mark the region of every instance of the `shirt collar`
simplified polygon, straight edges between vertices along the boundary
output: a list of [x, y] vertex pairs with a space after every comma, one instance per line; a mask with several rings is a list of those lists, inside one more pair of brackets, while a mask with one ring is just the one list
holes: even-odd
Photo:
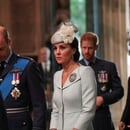
[[86, 65], [89, 65], [90, 62], [95, 63], [96, 59], [95, 56], [92, 61], [89, 61], [85, 59], [83, 59]]
[[9, 56], [6, 58], [5, 62], [8, 63], [10, 58], [11, 57], [13, 53], [11, 49], [10, 51], [10, 52]]

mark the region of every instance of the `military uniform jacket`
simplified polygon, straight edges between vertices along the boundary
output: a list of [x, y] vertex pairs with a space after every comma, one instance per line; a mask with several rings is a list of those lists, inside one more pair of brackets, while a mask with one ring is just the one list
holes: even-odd
[[[122, 98], [124, 93], [120, 78], [118, 75], [116, 67], [114, 63], [97, 58], [95, 58], [95, 60], [92, 64], [91, 62], [91, 67], [94, 69], [96, 77], [97, 83], [97, 95], [103, 97], [104, 101], [103, 105], [99, 107], [96, 111], [96, 113], [93, 121], [94, 129], [95, 130], [114, 130], [114, 127], [111, 118], [111, 114], [109, 109], [109, 105], [114, 103], [118, 101]], [[85, 61], [83, 59], [78, 62], [84, 65], [86, 65]]]
[[[46, 128], [46, 105], [44, 93], [42, 87], [42, 80], [40, 75], [39, 74], [39, 70], [37, 64], [32, 60], [28, 58], [24, 58], [29, 61], [28, 62], [21, 74], [20, 72], [19, 79], [19, 83], [16, 87], [16, 90], [14, 85], [12, 85], [12, 88], [4, 100], [5, 107], [7, 112], [9, 128], [9, 130], [45, 130]], [[22, 57], [20, 57], [13, 53], [3, 73], [0, 78], [2, 79], [0, 86], [1, 87], [2, 82], [4, 82], [6, 75], [9, 74], [13, 76], [15, 70], [21, 70], [21, 68], [16, 68], [15, 69], [14, 64], [18, 62], [18, 59], [25, 59]], [[7, 82], [7, 84], [5, 85], [11, 84]], [[33, 117], [33, 122], [32, 120]]]

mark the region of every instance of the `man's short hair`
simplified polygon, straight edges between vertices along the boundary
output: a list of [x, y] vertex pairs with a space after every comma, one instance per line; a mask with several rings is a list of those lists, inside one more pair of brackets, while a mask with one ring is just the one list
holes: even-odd
[[80, 41], [82, 44], [82, 41], [86, 40], [91, 41], [96, 45], [100, 44], [99, 43], [99, 39], [98, 35], [92, 32], [88, 32], [84, 33], [81, 37]]

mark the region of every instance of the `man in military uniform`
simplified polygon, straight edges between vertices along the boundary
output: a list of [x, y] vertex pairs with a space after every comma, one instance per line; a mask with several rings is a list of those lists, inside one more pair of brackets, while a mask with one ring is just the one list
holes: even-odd
[[29, 58], [16, 55], [11, 48], [11, 39], [8, 32], [5, 27], [1, 25], [0, 28], [0, 80], [0, 90], [2, 94], [2, 98], [3, 98], [6, 111], [7, 115], [9, 130], [45, 130], [46, 128], [46, 105], [45, 96], [42, 88], [43, 84], [39, 71], [37, 63], [33, 60]]
[[99, 40], [97, 35], [91, 32], [87, 32], [82, 35], [81, 38], [80, 43], [81, 41], [81, 47], [83, 58], [79, 62], [84, 65], [89, 65], [94, 69], [97, 82], [97, 96], [96, 105], [97, 107], [95, 116], [93, 122], [94, 130], [114, 130], [114, 126], [111, 118], [111, 114], [109, 109], [109, 105], [114, 103], [118, 101], [123, 97], [124, 93], [123, 87], [122, 87], [120, 78], [119, 78], [115, 64], [109, 61], [108, 61], [101, 59], [100, 59], [95, 56], [98, 45]]

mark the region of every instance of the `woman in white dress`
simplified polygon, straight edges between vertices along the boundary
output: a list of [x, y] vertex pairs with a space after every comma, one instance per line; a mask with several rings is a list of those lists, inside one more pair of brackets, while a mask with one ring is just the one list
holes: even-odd
[[74, 25], [70, 22], [66, 22], [68, 23], [62, 23], [58, 31], [54, 33], [54, 34], [51, 39], [52, 45], [53, 43], [54, 55], [56, 60], [58, 64], [61, 64], [62, 68], [62, 69], [56, 72], [54, 76], [54, 90], [52, 104], [53, 102], [53, 109], [51, 115], [50, 130], [93, 130], [92, 124], [92, 120], [94, 116], [96, 108], [96, 97], [97, 89], [94, 71], [88, 66], [86, 67], [81, 65], [77, 62], [79, 58], [78, 43], [78, 41], [75, 36], [76, 29]]

